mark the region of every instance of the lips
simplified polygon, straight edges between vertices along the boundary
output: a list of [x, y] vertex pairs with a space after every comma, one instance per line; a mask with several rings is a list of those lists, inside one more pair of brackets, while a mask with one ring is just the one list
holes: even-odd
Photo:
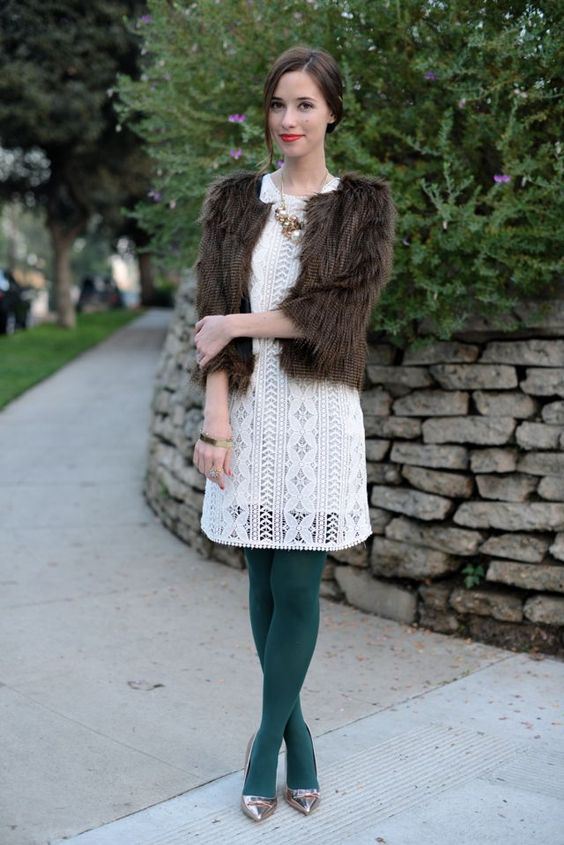
[[304, 137], [302, 135], [298, 135], [282, 134], [280, 136], [283, 141], [288, 142], [297, 140], [302, 137]]

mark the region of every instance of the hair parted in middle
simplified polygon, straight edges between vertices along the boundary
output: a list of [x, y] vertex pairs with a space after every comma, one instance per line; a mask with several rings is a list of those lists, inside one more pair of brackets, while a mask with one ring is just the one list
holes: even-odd
[[290, 71], [303, 70], [312, 76], [319, 88], [330, 110], [335, 116], [334, 122], [327, 124], [326, 133], [332, 133], [343, 117], [343, 79], [337, 62], [331, 54], [321, 49], [317, 49], [302, 45], [297, 45], [286, 50], [275, 60], [265, 81], [263, 93], [264, 123], [264, 138], [269, 155], [259, 172], [266, 171], [272, 167], [274, 154], [273, 145], [268, 122], [270, 109], [275, 90], [282, 75]]

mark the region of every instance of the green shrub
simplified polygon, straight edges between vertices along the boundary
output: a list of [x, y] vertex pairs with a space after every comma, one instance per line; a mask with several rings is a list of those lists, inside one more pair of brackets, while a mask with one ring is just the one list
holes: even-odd
[[371, 0], [288, 0], [272, 3], [248, 0], [148, 1], [149, 14], [131, 25], [143, 35], [146, 66], [141, 81], [120, 76], [120, 116], [140, 134], [156, 164], [153, 192], [134, 212], [152, 234], [156, 252], [171, 268], [193, 264], [199, 234], [196, 220], [204, 192], [212, 176], [235, 169], [257, 169], [266, 154], [262, 134], [262, 85], [270, 63], [288, 46], [299, 43], [328, 49], [339, 61], [346, 83], [344, 120], [326, 142], [328, 170], [338, 174], [350, 170], [384, 176], [390, 183], [398, 212], [394, 274], [373, 313], [373, 329], [410, 340], [427, 317], [436, 336], [447, 340], [473, 314], [501, 322], [514, 304], [549, 295], [559, 282], [562, 158], [558, 130], [562, 122], [562, 100], [558, 85], [558, 25], [556, 4], [515, 2], [439, 4], [414, 0], [375, 3]]

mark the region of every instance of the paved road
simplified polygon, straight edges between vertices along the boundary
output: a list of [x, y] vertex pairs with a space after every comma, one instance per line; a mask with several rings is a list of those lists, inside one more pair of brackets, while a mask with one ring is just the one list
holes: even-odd
[[[259, 722], [261, 677], [248, 619], [246, 574], [200, 558], [160, 524], [141, 494], [153, 378], [171, 312], [153, 309], [13, 402], [0, 415], [0, 744], [0, 845], [56, 845], [175, 845], [179, 843], [293, 843], [419, 845], [510, 845], [562, 845], [564, 748], [563, 719], [564, 664], [556, 659], [535, 660], [497, 648], [415, 629], [322, 600], [320, 636], [303, 692], [303, 709], [316, 737], [322, 806], [307, 819], [281, 801], [275, 815], [258, 826], [239, 810], [245, 744]], [[284, 782], [284, 756], [280, 755], [279, 786]]]

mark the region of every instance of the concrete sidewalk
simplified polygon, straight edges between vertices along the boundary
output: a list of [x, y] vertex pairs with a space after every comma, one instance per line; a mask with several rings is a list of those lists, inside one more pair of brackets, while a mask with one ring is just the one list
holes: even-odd
[[[202, 560], [161, 525], [142, 497], [153, 378], [171, 312], [154, 309], [13, 402], [0, 415], [0, 532], [1, 536], [0, 597], [0, 845], [154, 845], [248, 843], [323, 843], [327, 845], [477, 845], [564, 844], [564, 663], [554, 658], [540, 659], [417, 629], [322, 600], [320, 636], [302, 694], [304, 712], [315, 736], [322, 800], [320, 808], [307, 819], [281, 801], [274, 816], [257, 826], [239, 810], [244, 750], [260, 719], [261, 672], [248, 621], [247, 575], [220, 564]], [[284, 754], [280, 754], [279, 787], [284, 783]]]

